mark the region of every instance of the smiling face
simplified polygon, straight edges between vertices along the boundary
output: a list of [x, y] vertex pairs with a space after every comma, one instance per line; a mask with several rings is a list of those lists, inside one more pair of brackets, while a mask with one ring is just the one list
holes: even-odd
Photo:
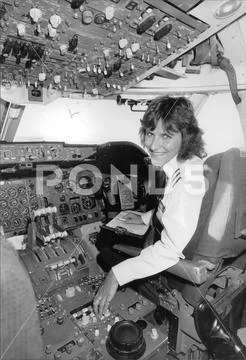
[[148, 151], [151, 158], [151, 161], [154, 166], [162, 167], [164, 165], [168, 162], [178, 154], [180, 150], [182, 142], [182, 136], [180, 131], [169, 133], [163, 127], [161, 120], [159, 120], [154, 130], [146, 129], [144, 140], [144, 144]]

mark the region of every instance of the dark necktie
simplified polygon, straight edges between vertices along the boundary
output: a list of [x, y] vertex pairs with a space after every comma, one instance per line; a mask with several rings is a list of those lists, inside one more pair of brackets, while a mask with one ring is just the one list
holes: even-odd
[[164, 191], [166, 183], [166, 176], [164, 171], [160, 168], [156, 168], [152, 167], [151, 171], [149, 173], [153, 178], [150, 182], [151, 185], [147, 199], [147, 204], [146, 211], [154, 209], [157, 209], [159, 202], [163, 197], [164, 195]]
[[163, 169], [159, 168], [157, 168], [155, 172], [155, 182], [156, 194], [155, 194], [158, 200], [160, 200], [162, 199], [164, 195], [164, 191], [166, 183], [167, 178], [165, 173]]
[[161, 201], [164, 196], [164, 193], [167, 180], [167, 176], [162, 168], [158, 168], [155, 173], [156, 195], [155, 194], [156, 200], [156, 204], [152, 219], [152, 224], [154, 231], [152, 237], [153, 235], [153, 243], [155, 242], [161, 238], [161, 233], [163, 229], [163, 225], [162, 224], [157, 217], [157, 213], [160, 201]]

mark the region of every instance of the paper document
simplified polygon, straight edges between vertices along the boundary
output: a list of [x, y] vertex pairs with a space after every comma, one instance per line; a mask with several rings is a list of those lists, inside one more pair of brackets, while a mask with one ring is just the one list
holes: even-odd
[[128, 213], [133, 213], [141, 215], [139, 214], [142, 214], [136, 211], [123, 211], [116, 215], [110, 222], [106, 224], [108, 226], [106, 227], [117, 228], [122, 228], [129, 232], [130, 233], [137, 235], [143, 236], [146, 232], [148, 229], [149, 225], [143, 224], [137, 224], [127, 223], [129, 222], [125, 221], [124, 216], [125, 215]]

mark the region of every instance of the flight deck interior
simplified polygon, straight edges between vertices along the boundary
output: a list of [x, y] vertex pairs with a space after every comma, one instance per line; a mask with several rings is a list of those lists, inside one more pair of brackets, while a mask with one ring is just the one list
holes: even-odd
[[[1, 277], [1, 360], [34, 360], [33, 352], [26, 350], [40, 341], [42, 350], [35, 360], [246, 360], [246, 354], [246, 117], [246, 2], [242, 0], [99, 0], [0, 0], [0, 84], [1, 88], [0, 149], [0, 217], [1, 271], [5, 277]], [[145, 213], [154, 199], [149, 192], [149, 178], [153, 171], [149, 154], [139, 141], [139, 121], [153, 98], [163, 95], [184, 96], [191, 101], [203, 130], [208, 149], [204, 162], [205, 194], [202, 201], [197, 227], [177, 264], [160, 273], [119, 287], [106, 312], [101, 316], [95, 314], [93, 303], [95, 296], [107, 277], [107, 272], [98, 260], [102, 244], [113, 238], [113, 250], [130, 258], [139, 255], [147, 245], [151, 228], [146, 225], [125, 224], [121, 216], [125, 211]], [[16, 314], [23, 313], [22, 305], [31, 303], [33, 295], [33, 305], [27, 312], [37, 320], [38, 338], [24, 338], [29, 329], [26, 323], [18, 323]], [[22, 276], [30, 294], [18, 300], [15, 293], [18, 276]], [[221, 117], [205, 114], [206, 103], [224, 111]], [[5, 242], [10, 243], [16, 256], [9, 262], [2, 249]], [[17, 309], [8, 311], [10, 302]]]

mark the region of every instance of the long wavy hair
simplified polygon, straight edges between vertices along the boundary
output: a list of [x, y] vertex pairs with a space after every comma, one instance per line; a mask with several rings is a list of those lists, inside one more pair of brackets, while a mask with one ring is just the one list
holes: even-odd
[[199, 128], [197, 120], [195, 116], [193, 107], [190, 101], [184, 97], [172, 97], [162, 96], [151, 101], [141, 121], [141, 126], [139, 132], [141, 143], [145, 147], [145, 139], [146, 131], [149, 130], [153, 131], [156, 128], [158, 121], [161, 121], [164, 129], [171, 135], [176, 132], [180, 131], [182, 136], [182, 141], [180, 150], [177, 157], [180, 160], [185, 160], [189, 159], [195, 155], [201, 158], [207, 155], [204, 149], [204, 142], [202, 138], [203, 133], [201, 129]]

